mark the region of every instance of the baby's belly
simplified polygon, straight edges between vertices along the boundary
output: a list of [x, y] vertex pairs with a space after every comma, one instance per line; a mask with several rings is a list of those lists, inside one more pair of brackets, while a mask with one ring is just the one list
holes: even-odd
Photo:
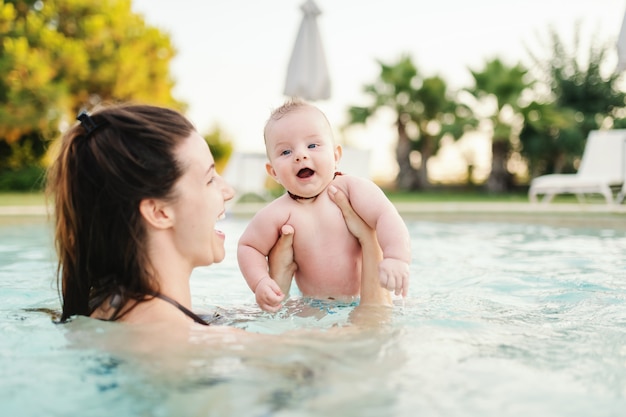
[[299, 245], [296, 249], [296, 261], [298, 268], [296, 275], [296, 283], [304, 296], [319, 298], [342, 298], [358, 296], [360, 292], [361, 266], [361, 252], [358, 243], [347, 245], [343, 244], [340, 248], [336, 240], [332, 242], [320, 242], [316, 245], [308, 244]]

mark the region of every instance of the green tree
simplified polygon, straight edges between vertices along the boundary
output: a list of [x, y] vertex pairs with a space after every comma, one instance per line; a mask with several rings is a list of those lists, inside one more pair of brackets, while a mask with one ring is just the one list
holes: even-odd
[[531, 87], [532, 82], [527, 80], [527, 70], [519, 64], [511, 67], [506, 65], [500, 59], [496, 58], [486, 62], [485, 67], [480, 71], [470, 71], [474, 80], [474, 86], [466, 90], [472, 94], [474, 101], [472, 106], [475, 110], [488, 124], [487, 128], [492, 131], [492, 165], [487, 184], [488, 192], [504, 192], [510, 189], [512, 185], [512, 175], [507, 168], [507, 164], [513, 149], [513, 143], [522, 128], [523, 122], [521, 111], [523, 93]]
[[215, 161], [217, 172], [221, 174], [224, 170], [233, 150], [232, 140], [230, 138], [220, 127], [216, 125], [207, 133], [203, 137], [209, 146]]
[[147, 26], [141, 16], [131, 12], [131, 0], [103, 0], [96, 2], [89, 0], [0, 0], [0, 170], [32, 163], [39, 160], [45, 152], [47, 141], [57, 137], [61, 126], [73, 122], [73, 118], [81, 108], [90, 108], [102, 102], [133, 101], [172, 106], [183, 110], [183, 104], [175, 100], [171, 94], [173, 83], [169, 73], [169, 63], [175, 53], [168, 36], [157, 29]]
[[[408, 55], [401, 57], [397, 63], [390, 65], [380, 62], [381, 70], [378, 80], [365, 86], [364, 90], [371, 98], [373, 102], [369, 107], [352, 106], [349, 110], [350, 115], [349, 124], [363, 123], [383, 108], [391, 109], [395, 115], [395, 125], [398, 137], [396, 155], [399, 171], [396, 181], [397, 188], [401, 190], [423, 189], [429, 186], [428, 175], [428, 159], [438, 151], [442, 138], [446, 135], [451, 135], [455, 140], [461, 137], [467, 128], [477, 125], [469, 108], [455, 101], [448, 89], [444, 80], [437, 76], [425, 78], [419, 72]], [[420, 153], [421, 160], [416, 170], [411, 155], [414, 150]]]
[[554, 165], [549, 164], [562, 159], [558, 155], [562, 146], [560, 142], [560, 131], [572, 128], [573, 116], [567, 111], [556, 106], [554, 102], [534, 101], [521, 109], [524, 120], [524, 125], [519, 135], [521, 146], [520, 153], [526, 159], [530, 179], [548, 172], [554, 172]]
[[620, 75], [613, 71], [604, 76], [606, 59], [612, 47], [609, 43], [602, 45], [592, 42], [586, 54], [587, 61], [581, 63], [581, 51], [580, 26], [576, 27], [572, 49], [568, 49], [563, 40], [554, 30], [550, 30], [548, 58], [543, 60], [528, 52], [539, 71], [539, 78], [548, 88], [549, 92], [537, 106], [541, 106], [543, 110], [534, 114], [538, 117], [528, 118], [520, 135], [523, 154], [529, 162], [531, 177], [549, 173], [565, 173], [577, 171], [576, 162], [582, 154], [589, 132], [596, 129], [626, 126], [624, 117], [625, 93], [619, 89]]
[[413, 142], [413, 148], [419, 151], [422, 162], [419, 169], [420, 188], [429, 187], [427, 161], [439, 151], [442, 139], [447, 135], [456, 140], [460, 139], [467, 131], [475, 129], [478, 124], [477, 120], [469, 107], [457, 101], [452, 95], [443, 79], [437, 75], [433, 77], [425, 78], [416, 90], [412, 100], [415, 104], [417, 110], [412, 115], [412, 121], [416, 123], [418, 136]]

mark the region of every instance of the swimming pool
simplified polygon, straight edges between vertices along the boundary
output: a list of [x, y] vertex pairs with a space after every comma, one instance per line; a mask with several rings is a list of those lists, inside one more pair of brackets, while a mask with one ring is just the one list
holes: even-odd
[[129, 343], [123, 326], [81, 318], [67, 325], [55, 325], [42, 309], [59, 310], [54, 275], [54, 257], [50, 230], [44, 221], [0, 225], [0, 416], [463, 416], [622, 416], [626, 407], [626, 231], [612, 229], [550, 226], [545, 224], [466, 221], [449, 222], [408, 220], [414, 253], [410, 294], [405, 300], [397, 299], [390, 324], [358, 332], [325, 330], [346, 325], [352, 306], [308, 305], [296, 299], [290, 308], [274, 316], [259, 312], [236, 266], [235, 243], [247, 221], [231, 218], [221, 224], [227, 235], [227, 257], [222, 264], [197, 270], [192, 277], [194, 309], [209, 315], [219, 311], [222, 321], [256, 332], [274, 334], [267, 342], [228, 342], [207, 348], [198, 343], [165, 352], [156, 347], [142, 359], [116, 354], [93, 346], [96, 339], [115, 344]]

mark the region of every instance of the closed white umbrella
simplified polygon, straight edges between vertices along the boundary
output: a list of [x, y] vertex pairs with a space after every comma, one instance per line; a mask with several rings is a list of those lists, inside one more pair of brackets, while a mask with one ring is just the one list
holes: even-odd
[[617, 45], [618, 62], [617, 67], [617, 71], [620, 72], [626, 70], [626, 13], [625, 13], [621, 28], [618, 36]]
[[304, 14], [288, 66], [284, 95], [301, 98], [312, 101], [330, 98], [330, 79], [323, 47], [317, 23], [317, 16], [322, 13], [313, 0], [308, 0], [300, 6]]

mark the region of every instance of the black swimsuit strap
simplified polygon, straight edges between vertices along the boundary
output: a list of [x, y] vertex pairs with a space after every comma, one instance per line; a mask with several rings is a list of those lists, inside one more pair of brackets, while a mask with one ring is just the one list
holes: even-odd
[[158, 292], [154, 292], [152, 295], [157, 298], [169, 303], [179, 309], [183, 313], [190, 318], [195, 322], [199, 324], [208, 326], [210, 324], [194, 313], [179, 303], [175, 300]]

